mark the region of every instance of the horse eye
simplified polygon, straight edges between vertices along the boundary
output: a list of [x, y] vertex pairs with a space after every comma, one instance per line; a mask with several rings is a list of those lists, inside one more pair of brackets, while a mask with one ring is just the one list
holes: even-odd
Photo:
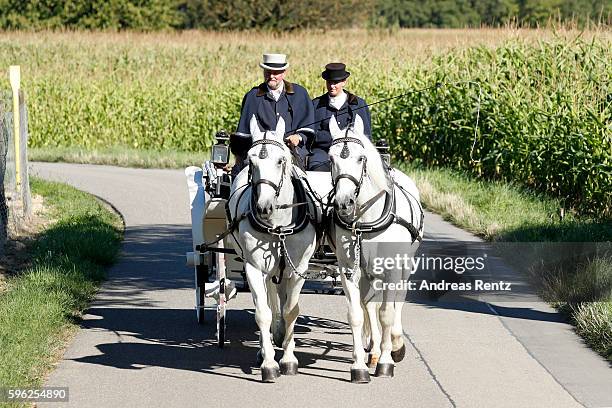
[[282, 157], [281, 159], [278, 160], [277, 164], [278, 166], [282, 165], [283, 161]]
[[360, 163], [362, 163], [364, 161], [365, 157], [366, 156], [359, 156], [358, 161]]

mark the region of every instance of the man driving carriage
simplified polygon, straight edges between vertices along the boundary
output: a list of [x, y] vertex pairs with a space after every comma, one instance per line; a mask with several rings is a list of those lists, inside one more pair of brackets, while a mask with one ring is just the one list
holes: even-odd
[[305, 160], [308, 152], [305, 144], [307, 140], [313, 136], [314, 109], [307, 91], [299, 85], [285, 80], [288, 66], [287, 56], [283, 54], [263, 54], [263, 60], [259, 65], [263, 70], [264, 82], [250, 90], [243, 98], [240, 118], [236, 133], [232, 135], [231, 144], [232, 151], [237, 159], [232, 171], [232, 176], [236, 176], [245, 166], [245, 156], [252, 143], [249, 127], [250, 118], [255, 114], [261, 131], [275, 130], [279, 118], [283, 118], [287, 130], [285, 140], [288, 145], [295, 149], [295, 156], [301, 166], [305, 169]]
[[329, 121], [333, 114], [336, 119], [340, 128], [345, 128], [354, 122], [354, 115], [359, 114], [363, 121], [365, 135], [371, 140], [371, 117], [367, 105], [363, 99], [349, 92], [344, 90], [350, 75], [346, 70], [346, 65], [342, 63], [328, 63], [321, 75], [326, 82], [327, 93], [318, 97], [313, 100], [315, 128], [315, 136], [310, 147], [311, 152], [308, 162], [307, 171], [330, 171], [329, 155], [328, 154], [332, 139], [329, 128]]

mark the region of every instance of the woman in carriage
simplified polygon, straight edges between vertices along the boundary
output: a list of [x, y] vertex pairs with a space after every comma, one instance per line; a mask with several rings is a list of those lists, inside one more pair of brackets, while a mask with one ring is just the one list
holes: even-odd
[[332, 116], [336, 118], [338, 126], [343, 129], [354, 123], [356, 113], [363, 119], [365, 135], [371, 140], [371, 119], [370, 112], [366, 103], [362, 98], [345, 90], [350, 74], [346, 69], [346, 65], [342, 63], [328, 63], [321, 75], [326, 82], [327, 93], [313, 99], [315, 130], [315, 135], [309, 146], [311, 152], [309, 156], [307, 170], [312, 171], [330, 171], [329, 155], [328, 154], [332, 139], [329, 128], [329, 121]]

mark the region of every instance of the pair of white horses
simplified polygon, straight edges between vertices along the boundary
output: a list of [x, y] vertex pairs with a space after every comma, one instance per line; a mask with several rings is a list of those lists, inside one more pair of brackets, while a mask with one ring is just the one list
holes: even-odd
[[[251, 170], [245, 168], [233, 183], [229, 205], [233, 219], [240, 219], [235, 245], [244, 262], [246, 275], [255, 305], [255, 318], [260, 331], [260, 354], [262, 381], [274, 382], [281, 375], [295, 375], [298, 371], [298, 361], [295, 355], [294, 327], [299, 313], [298, 298], [304, 282], [303, 275], [316, 248], [316, 232], [314, 226], [310, 224], [300, 232], [283, 236], [257, 231], [243, 215], [253, 211], [268, 224], [276, 227], [290, 225], [295, 207], [295, 193], [291, 178], [293, 171], [291, 153], [284, 143], [285, 124], [281, 117], [275, 131], [261, 132], [254, 115], [249, 125], [254, 144], [247, 154]], [[415, 240], [403, 225], [394, 222], [382, 232], [360, 234], [332, 223], [330, 236], [335, 248], [342, 285], [348, 302], [348, 322], [352, 330], [353, 346], [353, 363], [351, 367], [351, 382], [365, 383], [370, 381], [368, 365], [376, 368], [376, 377], [393, 377], [394, 363], [402, 359], [405, 351], [401, 314], [406, 291], [381, 290], [381, 283], [400, 278], [408, 280], [411, 271], [406, 268], [390, 273], [373, 273], [375, 258], [384, 255], [384, 243], [394, 243], [391, 257], [395, 256], [399, 242], [404, 255], [412, 257], [417, 250], [422, 232], [422, 210], [417, 189], [411, 179], [399, 172], [394, 171], [393, 177], [400, 178], [404, 193], [395, 192], [395, 215], [409, 221], [418, 227], [419, 240]], [[362, 118], [356, 115], [353, 127], [340, 130], [334, 117], [330, 118], [330, 131], [334, 140], [339, 140], [329, 150], [334, 191], [331, 196], [337, 217], [351, 225], [358, 216], [360, 222], [375, 222], [384, 210], [385, 200], [381, 198], [393, 189], [398, 190], [388, 176], [378, 151], [364, 134]], [[278, 346], [282, 343], [283, 355], [279, 363], [274, 360], [275, 352], [270, 333]], [[243, 194], [233, 194], [248, 184], [252, 187]], [[284, 268], [283, 277], [277, 285], [279, 274]], [[375, 291], [372, 283], [379, 281]], [[366, 348], [371, 353], [367, 361]]]

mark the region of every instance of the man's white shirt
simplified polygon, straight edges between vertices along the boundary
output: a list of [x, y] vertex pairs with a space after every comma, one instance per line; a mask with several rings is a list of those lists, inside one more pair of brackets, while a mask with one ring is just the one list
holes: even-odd
[[277, 102], [278, 102], [284, 89], [284, 82], [281, 82], [281, 83], [278, 89], [274, 90], [273, 90], [268, 87], [268, 91], [269, 91], [273, 99]]
[[340, 94], [334, 97], [330, 95], [330, 105], [337, 109], [338, 110], [342, 107], [347, 100], [348, 96], [347, 95], [343, 90]]

